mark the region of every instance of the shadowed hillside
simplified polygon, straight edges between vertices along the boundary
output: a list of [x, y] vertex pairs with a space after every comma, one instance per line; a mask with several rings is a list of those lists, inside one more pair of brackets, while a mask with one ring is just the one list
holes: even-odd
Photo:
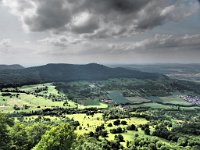
[[0, 70], [4, 70], [17, 69], [24, 69], [24, 67], [20, 65], [16, 64], [12, 65], [0, 65]]
[[0, 71], [0, 84], [1, 86], [16, 85], [20, 85], [37, 83], [50, 82], [72, 81], [83, 80], [103, 80], [113, 78], [126, 78], [147, 79], [158, 79], [166, 76], [160, 75], [162, 74], [151, 73], [147, 73], [139, 71], [126, 69], [122, 68], [111, 68], [101, 65], [92, 63], [92, 64], [83, 65], [63, 64], [48, 64], [43, 66], [27, 68], [23, 69], [9, 70], [4, 70]]

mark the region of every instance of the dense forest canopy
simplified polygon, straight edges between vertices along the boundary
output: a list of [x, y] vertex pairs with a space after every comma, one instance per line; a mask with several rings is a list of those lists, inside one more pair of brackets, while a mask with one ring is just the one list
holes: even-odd
[[159, 74], [153, 73], [149, 73], [121, 68], [110, 68], [102, 65], [96, 64], [79, 65], [65, 64], [48, 64], [44, 66], [43, 66], [27, 68], [23, 69], [8, 70], [4, 70], [0, 71], [0, 86], [8, 86], [31, 84], [50, 82], [72, 81], [83, 80], [103, 80], [111, 78], [118, 78], [122, 77], [143, 79], [158, 79], [165, 76]]

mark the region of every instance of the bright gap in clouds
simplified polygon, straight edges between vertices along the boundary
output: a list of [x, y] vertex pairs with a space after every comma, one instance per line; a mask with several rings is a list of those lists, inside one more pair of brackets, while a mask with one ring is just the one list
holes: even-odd
[[87, 12], [83, 12], [81, 13], [80, 13], [73, 17], [72, 21], [72, 25], [77, 26], [82, 26], [89, 21], [90, 17], [90, 14]]

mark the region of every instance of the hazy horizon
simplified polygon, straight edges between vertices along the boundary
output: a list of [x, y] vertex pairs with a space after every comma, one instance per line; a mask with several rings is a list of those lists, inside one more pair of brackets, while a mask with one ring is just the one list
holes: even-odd
[[164, 65], [166, 66], [185, 65], [200, 65], [200, 63], [142, 63], [144, 64], [140, 63], [122, 63], [124, 64], [120, 63], [122, 64], [112, 63], [108, 64], [100, 63], [93, 62], [85, 63], [52, 63], [48, 62], [50, 63], [38, 64], [27, 65], [19, 64], [0, 64], [1, 65], [10, 66], [15, 65], [19, 65], [26, 68], [31, 67], [43, 66], [49, 64], [64, 64], [79, 65], [95, 64], [97, 64], [107, 66], [115, 67], [116, 65], [116, 67], [121, 66], [127, 66], [131, 65], [135, 66], [133, 65], [138, 66], [136, 65], [141, 66], [157, 66], [162, 65], [160, 66]]
[[0, 0], [0, 64], [20, 64], [24, 66], [35, 66], [53, 63], [85, 64], [93, 62], [101, 64], [107, 64], [111, 65], [118, 64], [163, 64], [170, 63], [181, 64], [200, 63], [200, 6], [198, 0], [104, 0], [99, 1], [95, 0], [45, 0], [41, 1], [35, 0]]

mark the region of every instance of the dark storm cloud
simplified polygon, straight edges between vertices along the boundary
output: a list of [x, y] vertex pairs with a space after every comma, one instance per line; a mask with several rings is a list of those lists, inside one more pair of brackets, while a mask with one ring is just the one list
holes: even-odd
[[185, 3], [185, 0], [140, 0], [3, 0], [4, 4], [9, 7], [15, 15], [18, 15], [26, 27], [31, 31], [38, 32], [47, 31], [52, 31], [57, 32], [62, 34], [69, 33], [81, 35], [82, 37], [89, 38], [104, 38], [109, 37], [128, 36], [137, 32], [144, 31], [155, 27], [163, 24], [169, 21], [175, 21], [185, 17], [189, 16], [195, 12], [198, 8], [194, 2], [189, 3]]
[[112, 12], [118, 12], [123, 14], [127, 14], [131, 13], [136, 12], [145, 7], [145, 5], [146, 5], [152, 1], [153, 0], [100, 0], [102, 1], [96, 0], [85, 0], [81, 7], [89, 9], [92, 11], [96, 13], [105, 14], [109, 15]]
[[[91, 33], [95, 30], [100, 28], [99, 23], [100, 25], [100, 20], [105, 24], [112, 23], [117, 25], [121, 25], [127, 22], [127, 23], [132, 21], [134, 17], [137, 13], [139, 11], [153, 0], [100, 0], [102, 1], [96, 0], [81, 0], [77, 1], [61, 0], [44, 0], [42, 1], [36, 1], [37, 8], [35, 13], [37, 14], [32, 17], [25, 17], [24, 20], [25, 24], [27, 24], [32, 31], [44, 31], [44, 30], [66, 28], [66, 30], [70, 30], [76, 33]], [[79, 25], [73, 25], [73, 17], [81, 17], [83, 16], [76, 16], [87, 11], [91, 17], [85, 21], [83, 17], [83, 23]], [[17, 1], [20, 3], [22, 1]]]
[[24, 21], [29, 26], [32, 31], [42, 31], [46, 30], [53, 29], [57, 28], [58, 29], [62, 27], [68, 22], [69, 22], [71, 14], [67, 7], [63, 6], [65, 5], [65, 0], [43, 0], [41, 1], [37, 1], [36, 4], [37, 4], [36, 15], [32, 17], [26, 17]]

